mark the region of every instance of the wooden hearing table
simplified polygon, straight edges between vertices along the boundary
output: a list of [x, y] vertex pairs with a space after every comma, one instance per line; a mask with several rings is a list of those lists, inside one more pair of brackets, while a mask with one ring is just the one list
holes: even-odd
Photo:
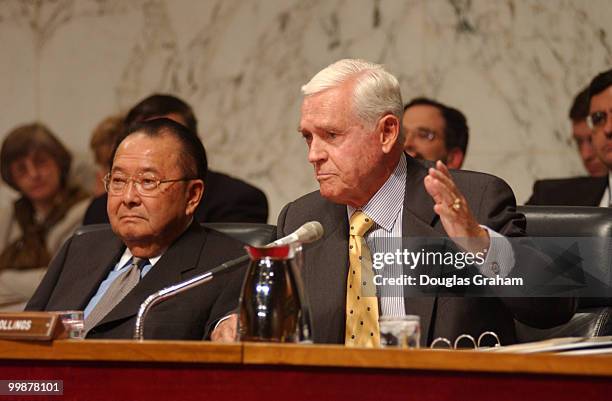
[[0, 341], [0, 380], [63, 380], [64, 395], [60, 396], [0, 396], [1, 399], [78, 400], [240, 400], [322, 400], [329, 399], [348, 400], [546, 400], [612, 400], [612, 355], [568, 356], [549, 354], [526, 355], [461, 351], [370, 349], [354, 349], [338, 346], [256, 343], [222, 344], [182, 341], [61, 340], [52, 342]]

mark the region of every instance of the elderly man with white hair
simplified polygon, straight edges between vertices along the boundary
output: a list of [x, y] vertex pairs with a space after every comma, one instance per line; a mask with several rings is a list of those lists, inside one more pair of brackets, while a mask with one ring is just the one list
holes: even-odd
[[537, 327], [555, 326], [569, 320], [575, 309], [574, 299], [542, 298], [520, 298], [441, 296], [435, 292], [415, 297], [409, 285], [385, 285], [372, 288], [377, 283], [374, 274], [387, 278], [402, 278], [405, 266], [392, 262], [373, 273], [371, 260], [372, 256], [396, 254], [398, 239], [405, 250], [419, 251], [409, 246], [407, 239], [451, 238], [455, 248], [484, 256], [475, 267], [480, 276], [490, 278], [520, 277], [529, 275], [525, 270], [538, 268], [530, 263], [522, 263], [525, 256], [534, 256], [536, 261], [544, 261], [534, 252], [516, 252], [506, 236], [521, 236], [525, 225], [525, 217], [515, 212], [515, 198], [509, 186], [499, 178], [485, 174], [458, 170], [450, 172], [442, 162], [418, 161], [404, 153], [404, 142], [400, 123], [403, 107], [398, 80], [379, 65], [360, 60], [345, 59], [332, 64], [315, 75], [302, 89], [304, 95], [299, 130], [308, 148], [308, 158], [321, 188], [286, 205], [280, 214], [277, 225], [279, 238], [292, 232], [307, 221], [317, 220], [324, 226], [324, 238], [304, 249], [303, 277], [311, 311], [313, 340], [317, 343], [340, 343], [349, 346], [378, 346], [380, 342], [379, 317], [417, 315], [421, 317], [421, 344], [430, 344], [433, 338], [443, 336], [452, 340], [464, 333], [476, 336], [485, 331], [495, 331], [504, 344], [516, 342], [513, 317]]

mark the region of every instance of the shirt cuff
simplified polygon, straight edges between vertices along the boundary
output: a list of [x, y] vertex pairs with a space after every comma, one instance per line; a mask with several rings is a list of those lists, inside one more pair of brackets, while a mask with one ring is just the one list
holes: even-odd
[[217, 329], [217, 328], [221, 323], [222, 322], [227, 319], [231, 317], [236, 312], [233, 312], [223, 317], [217, 321], [213, 329], [213, 331]]
[[504, 236], [485, 226], [481, 225], [488, 232], [490, 240], [490, 245], [483, 264], [475, 264], [480, 273], [487, 277], [492, 278], [497, 276], [502, 277], [507, 277], [515, 264], [514, 252], [510, 241]]

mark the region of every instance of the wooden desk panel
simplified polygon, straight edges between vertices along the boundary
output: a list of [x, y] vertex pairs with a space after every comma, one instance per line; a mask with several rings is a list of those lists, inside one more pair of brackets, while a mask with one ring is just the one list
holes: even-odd
[[28, 342], [0, 340], [0, 359], [70, 360], [75, 361], [111, 361], [134, 362], [166, 362], [211, 363], [242, 363], [242, 346], [238, 344], [229, 344], [207, 343], [192, 341], [162, 341], [146, 340], [141, 342], [130, 340], [60, 340], [52, 342]]
[[60, 379], [64, 381], [64, 396], [47, 399], [96, 401], [101, 400], [274, 400], [282, 398], [297, 400], [353, 399], [358, 400], [496, 400], [609, 400], [612, 393], [612, 356], [575, 357], [552, 355], [519, 355], [466, 352], [378, 350], [351, 349], [335, 346], [305, 346], [249, 343], [228, 345], [197, 342], [149, 341], [144, 342], [87, 340], [83, 341], [57, 341], [53, 343], [23, 343], [0, 340], [0, 379]]
[[243, 360], [245, 364], [291, 365], [314, 366], [409, 369], [466, 372], [511, 373], [529, 373], [592, 376], [606, 376], [612, 378], [612, 355], [586, 356], [567, 356], [551, 354], [516, 354], [490, 353], [473, 351], [419, 350], [369, 349], [354, 349], [336, 346], [317, 345], [313, 346], [299, 346], [284, 344], [244, 343], [244, 355]]

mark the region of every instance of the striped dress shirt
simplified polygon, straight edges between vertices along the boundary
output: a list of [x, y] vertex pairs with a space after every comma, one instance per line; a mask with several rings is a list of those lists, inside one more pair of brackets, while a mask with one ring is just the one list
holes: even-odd
[[[378, 191], [362, 208], [356, 209], [347, 205], [347, 213], [349, 218], [357, 210], [361, 210], [374, 221], [374, 226], [365, 234], [365, 239], [372, 255], [376, 253], [394, 253], [398, 250], [402, 250], [402, 215], [406, 188], [407, 166], [406, 157], [401, 157], [399, 162], [392, 174]], [[488, 277], [506, 277], [514, 266], [515, 260], [511, 244], [507, 238], [485, 226], [481, 225], [489, 234], [491, 241], [484, 263], [476, 266], [482, 274]], [[376, 288], [379, 305], [379, 316], [405, 316], [405, 310], [403, 286], [393, 285], [383, 285]], [[378, 274], [385, 278], [400, 278], [403, 273], [403, 267], [397, 263], [389, 264], [385, 263], [381, 270], [376, 270], [373, 274]]]

